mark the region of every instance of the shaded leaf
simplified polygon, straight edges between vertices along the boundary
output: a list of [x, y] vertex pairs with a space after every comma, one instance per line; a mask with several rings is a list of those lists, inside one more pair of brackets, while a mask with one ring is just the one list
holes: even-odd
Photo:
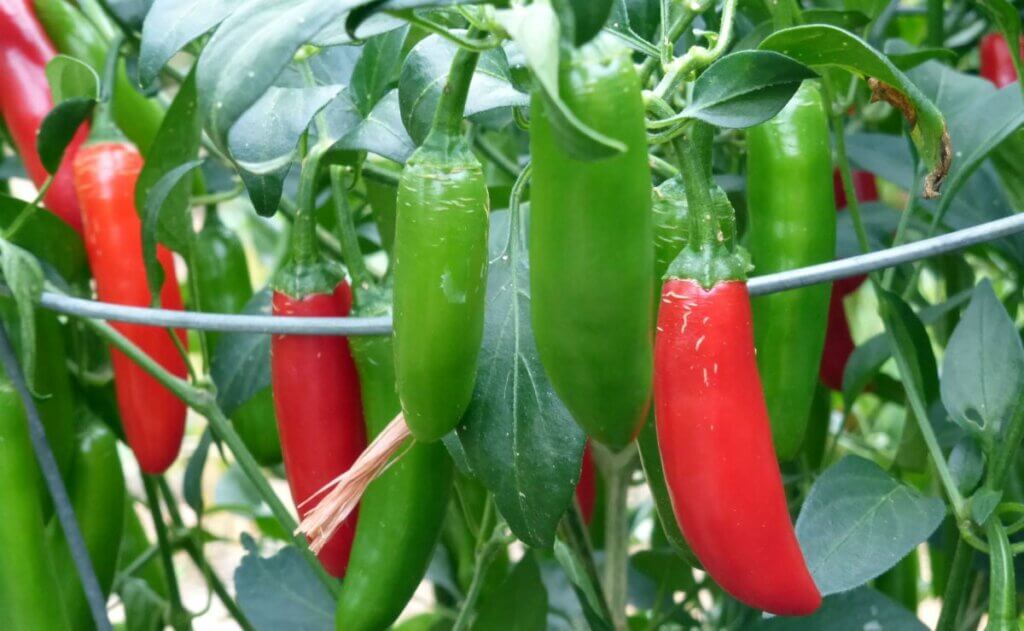
[[176, 167], [162, 176], [148, 192], [143, 210], [142, 239], [143, 259], [152, 302], [157, 300], [165, 281], [164, 270], [157, 257], [158, 252], [157, 233], [159, 222], [168, 200], [176, 188], [201, 164], [201, 160], [194, 160]]
[[343, 150], [368, 151], [403, 164], [416, 148], [402, 123], [399, 107], [398, 90], [392, 90], [379, 102], [365, 119], [360, 116], [347, 91], [343, 92], [323, 110], [329, 133], [331, 139], [338, 139], [331, 144], [334, 149]]
[[958, 440], [948, 458], [948, 466], [952, 477], [958, 489], [965, 496], [975, 489], [980, 482], [984, 473], [985, 458], [980, 446], [974, 437], [967, 435]]
[[813, 615], [802, 617], [777, 617], [759, 620], [752, 628], [756, 631], [816, 631], [823, 629], [834, 631], [927, 631], [927, 627], [909, 610], [874, 589], [864, 587], [847, 593], [837, 594], [824, 599], [821, 607]]
[[298, 549], [290, 544], [271, 557], [261, 557], [252, 538], [243, 534], [242, 542], [247, 551], [234, 575], [238, 604], [257, 631], [284, 629], [296, 631], [319, 631], [334, 627], [334, 599], [307, 563]]
[[99, 77], [90, 65], [76, 58], [65, 55], [57, 55], [47, 63], [45, 71], [48, 83], [50, 87], [54, 103], [58, 104], [71, 98], [97, 99], [99, 92]]
[[375, 105], [390, 91], [397, 79], [402, 63], [402, 50], [409, 28], [401, 28], [372, 38], [363, 45], [361, 54], [353, 69], [349, 87], [350, 95], [358, 110], [364, 117], [370, 113]]
[[527, 552], [508, 576], [499, 590], [501, 597], [486, 600], [478, 613], [473, 625], [474, 630], [485, 631], [489, 630], [502, 631], [532, 631], [544, 628], [548, 606], [547, 594], [542, 581], [539, 568], [533, 552]]
[[[270, 335], [264, 334], [233, 332], [226, 332], [221, 335], [211, 362], [211, 377], [217, 388], [217, 403], [226, 415], [230, 416], [241, 406], [258, 393], [271, 385], [270, 362]], [[242, 311], [243, 314], [258, 315], [269, 315], [271, 311], [271, 291], [264, 289], [253, 296]]]
[[162, 68], [176, 52], [195, 39], [218, 25], [247, 0], [155, 0], [143, 24], [138, 67], [140, 83], [147, 86], [154, 81]]
[[30, 388], [34, 390], [36, 335], [34, 311], [43, 289], [44, 279], [42, 270], [38, 262], [30, 253], [8, 241], [0, 239], [0, 268], [3, 274], [3, 278], [15, 301], [18, 317], [21, 354], [21, 367]]
[[60, 102], [46, 115], [41, 124], [38, 132], [36, 141], [40, 162], [49, 174], [54, 174], [60, 166], [66, 150], [79, 128], [91, 114], [96, 104], [95, 99], [80, 97], [73, 97]]
[[182, 485], [184, 499], [197, 515], [202, 515], [204, 505], [202, 491], [202, 477], [212, 443], [212, 435], [209, 425], [203, 432], [199, 443], [189, 459], [184, 475]]

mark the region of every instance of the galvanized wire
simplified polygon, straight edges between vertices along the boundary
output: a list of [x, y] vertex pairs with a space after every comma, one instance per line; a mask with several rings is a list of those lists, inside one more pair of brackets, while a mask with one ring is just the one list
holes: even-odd
[[[115, 305], [44, 291], [40, 303], [45, 308], [68, 315], [154, 326], [212, 331], [302, 335], [333, 335], [354, 336], [391, 334], [391, 317], [360, 318], [356, 317], [337, 317], [323, 318], [201, 313]], [[748, 283], [751, 295], [763, 295], [858, 275], [959, 250], [1024, 231], [1024, 214], [1019, 214], [942, 235], [888, 249], [794, 270], [751, 278]]]

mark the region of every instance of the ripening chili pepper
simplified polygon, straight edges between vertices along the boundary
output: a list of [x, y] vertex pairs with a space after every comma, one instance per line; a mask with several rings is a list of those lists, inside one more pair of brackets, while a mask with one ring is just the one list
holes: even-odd
[[[71, 56], [91, 66], [98, 74], [102, 75], [109, 45], [107, 39], [83, 12], [67, 0], [32, 0], [39, 20], [58, 51]], [[145, 157], [163, 120], [163, 109], [156, 100], [147, 98], [133, 86], [126, 69], [126, 62], [121, 61], [116, 75], [112, 98], [114, 117], [119, 127]]]
[[653, 284], [651, 274], [654, 262], [650, 175], [640, 82], [627, 49], [610, 36], [602, 35], [579, 49], [560, 67], [560, 94], [568, 107], [587, 126], [627, 146], [626, 152], [600, 161], [583, 161], [570, 156], [555, 134], [542, 96], [535, 93], [531, 106], [531, 146], [532, 166], [530, 240], [531, 315], [539, 355], [554, 389], [588, 436], [614, 449], [621, 449], [634, 439], [647, 418], [651, 394]]
[[[833, 260], [835, 252], [836, 227], [828, 120], [824, 101], [815, 83], [804, 82], [784, 109], [771, 120], [748, 130], [748, 246], [758, 274], [774, 273]], [[752, 300], [757, 359], [777, 455], [783, 460], [795, 458], [803, 442], [822, 357], [828, 318], [830, 288], [826, 283], [759, 297]]]
[[[980, 47], [980, 72], [982, 76], [1001, 88], [1017, 80], [1017, 72], [1013, 65], [1012, 54], [1004, 36], [999, 33], [990, 33], [983, 38]], [[1024, 36], [1021, 36], [1020, 43], [1022, 52], [1024, 52]]]
[[[5, 0], [0, 6], [0, 70], [5, 86], [0, 92], [0, 111], [30, 177], [37, 186], [42, 186], [49, 176], [40, 160], [36, 143], [39, 130], [44, 118], [55, 107], [45, 73], [46, 64], [57, 54], [34, 14], [28, 0]], [[67, 147], [65, 158], [44, 198], [47, 207], [78, 231], [82, 232], [82, 221], [73, 181], [71, 161], [88, 132], [83, 127]]]
[[[332, 336], [273, 335], [271, 345], [272, 388], [286, 475], [300, 517], [304, 517], [320, 503], [321, 497], [310, 498], [329, 482], [350, 468], [365, 447], [366, 441], [358, 373], [346, 338]], [[273, 279], [273, 315], [288, 317], [339, 317], [348, 315], [352, 307], [352, 292], [339, 266], [323, 257], [317, 246], [315, 211], [315, 183], [322, 149], [314, 148], [303, 162], [290, 258]], [[336, 578], [345, 575], [356, 527], [357, 512], [353, 512], [319, 551], [318, 557], [326, 570]]]
[[[107, 105], [100, 104], [90, 139], [80, 150], [74, 161], [75, 185], [82, 209], [87, 251], [95, 278], [98, 298], [107, 303], [144, 307], [150, 305], [151, 299], [143, 260], [141, 226], [135, 205], [135, 186], [144, 162], [139, 152], [118, 133], [109, 117]], [[161, 473], [169, 467], [178, 455], [185, 427], [186, 405], [153, 377], [116, 348], [111, 349], [118, 405], [127, 440], [143, 470], [148, 473]], [[114, 327], [175, 376], [184, 378], [187, 372], [185, 362], [171, 337], [176, 334], [182, 346], [187, 344], [185, 330], [175, 331], [135, 324], [113, 323]], [[183, 305], [170, 251], [158, 245], [157, 258], [164, 272], [164, 283], [160, 292], [160, 306], [165, 309], [182, 310]]]
[[1017, 604], [1018, 595], [1015, 574], [1014, 557], [1006, 530], [999, 521], [998, 516], [994, 514], [989, 517], [986, 527], [987, 540], [989, 545], [989, 612], [988, 631], [1020, 631]]
[[[79, 433], [71, 479], [68, 490], [79, 528], [100, 587], [105, 596], [109, 594], [116, 571], [124, 523], [124, 512], [126, 489], [120, 461], [117, 452], [117, 440], [110, 430], [94, 420], [86, 423]], [[47, 527], [46, 540], [53, 559], [58, 589], [73, 630], [94, 628], [92, 617], [81, 582], [62, 529], [57, 519], [53, 519]]]
[[657, 439], [673, 510], [685, 538], [706, 571], [727, 592], [742, 603], [780, 615], [804, 615], [816, 610], [822, 600], [803, 558], [790, 519], [774, 447], [754, 349], [752, 313], [745, 278], [748, 260], [743, 251], [726, 243], [717, 226], [716, 203], [711, 193], [710, 159], [713, 128], [700, 122], [693, 124], [686, 143], [677, 142], [690, 211], [691, 229], [688, 243], [670, 267], [662, 289], [655, 346], [654, 396]]
[[[819, 377], [825, 385], [834, 390], [841, 390], [845, 366], [855, 348], [844, 306], [844, 298], [858, 289], [866, 279], [867, 275], [858, 275], [834, 281], [830, 298], [827, 329], [819, 373]], [[855, 169], [851, 174], [857, 200], [861, 202], [877, 201], [879, 197], [875, 177], [872, 173]], [[836, 169], [833, 173], [833, 186], [837, 212], [841, 212], [848, 205], [840, 172]]]
[[[207, 213], [203, 229], [197, 235], [195, 246], [196, 283], [198, 290], [196, 304], [200, 311], [219, 313], [240, 313], [252, 296], [252, 292], [246, 255], [240, 239], [220, 219], [215, 210]], [[245, 445], [259, 464], [273, 467], [282, 461], [280, 441], [275, 416], [272, 389], [267, 386], [231, 413], [232, 424]], [[209, 332], [206, 337], [212, 357], [221, 338], [220, 334]]]
[[464, 104], [478, 55], [461, 49], [456, 54], [447, 83], [438, 106], [433, 126], [423, 145], [409, 159], [401, 175], [398, 193], [394, 269], [394, 336], [396, 377], [405, 420], [414, 438], [422, 442], [436, 441], [454, 428], [469, 404], [475, 383], [477, 358], [482, 340], [487, 267], [487, 247], [489, 199], [482, 167], [461, 132]]
[[51, 559], [45, 545], [42, 508], [36, 488], [38, 469], [29, 437], [26, 415], [19, 395], [6, 377], [0, 376], [0, 548], [4, 551], [0, 566], [0, 628], [13, 631], [62, 630], [71, 628], [58, 595]]
[[[440, 535], [452, 488], [452, 463], [443, 444], [416, 442], [379, 477], [370, 484], [360, 502], [360, 514], [349, 564], [337, 603], [335, 622], [338, 631], [370, 631], [389, 627], [405, 608], [425, 574]], [[401, 410], [396, 387], [392, 338], [379, 336], [354, 337], [350, 343], [358, 370], [367, 432], [371, 439], [381, 432]], [[390, 291], [372, 288], [357, 293], [358, 307], [354, 315], [368, 317], [386, 315], [390, 310]]]

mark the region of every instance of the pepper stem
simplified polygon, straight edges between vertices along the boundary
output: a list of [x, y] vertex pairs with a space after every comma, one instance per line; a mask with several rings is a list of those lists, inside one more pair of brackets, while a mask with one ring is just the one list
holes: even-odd
[[708, 124], [698, 120], [693, 125], [686, 137], [687, 143], [681, 138], [676, 140], [673, 145], [678, 156], [681, 175], [689, 208], [690, 238], [688, 246], [697, 251], [714, 244], [717, 225], [717, 218], [714, 213], [711, 192], [712, 185], [709, 168], [713, 128]]
[[93, 117], [91, 130], [89, 136], [89, 143], [112, 142], [126, 141], [125, 137], [116, 124], [113, 117], [113, 95], [121, 49], [125, 40], [124, 35], [119, 33], [112, 42], [105, 59], [98, 101]]
[[[459, 137], [470, 85], [479, 57], [479, 52], [459, 48], [453, 58], [447, 78], [438, 103], [430, 132], [424, 144], [436, 145], [443, 149], [447, 147], [451, 138]], [[481, 32], [473, 27], [467, 35], [471, 38], [478, 37]]]
[[294, 264], [301, 266], [314, 264], [320, 256], [316, 229], [317, 225], [315, 215], [316, 179], [319, 172], [320, 162], [324, 152], [320, 146], [313, 147], [303, 161], [297, 196], [297, 206], [294, 219], [291, 249], [291, 257]]

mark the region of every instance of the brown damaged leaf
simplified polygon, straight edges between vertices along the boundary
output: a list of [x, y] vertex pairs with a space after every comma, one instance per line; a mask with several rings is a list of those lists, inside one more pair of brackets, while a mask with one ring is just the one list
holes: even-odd
[[[883, 101], [888, 103], [900, 111], [912, 129], [917, 126], [917, 112], [913, 104], [907, 96], [892, 86], [876, 78], [869, 77], [867, 81], [872, 93], [872, 102]], [[951, 141], [947, 129], [944, 124], [941, 140], [938, 160], [925, 179], [923, 195], [927, 200], [939, 197], [942, 183], [951, 167], [952, 155]]]

